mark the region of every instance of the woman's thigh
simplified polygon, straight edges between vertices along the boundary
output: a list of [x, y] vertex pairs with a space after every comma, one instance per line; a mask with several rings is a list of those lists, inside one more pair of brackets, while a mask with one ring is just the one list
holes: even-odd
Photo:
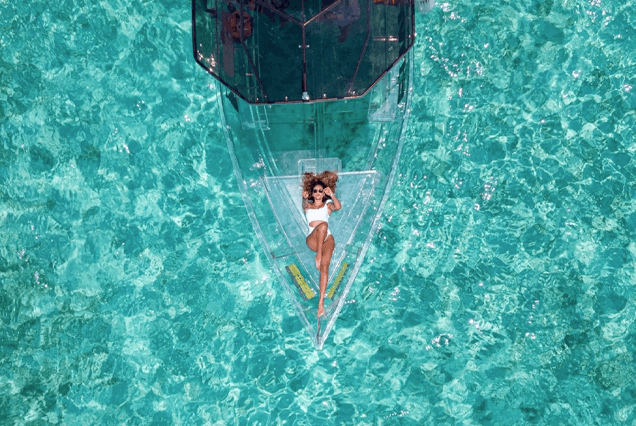
[[[309, 236], [307, 236], [306, 241], [307, 244], [310, 249], [315, 252], [317, 251], [319, 234], [319, 228], [325, 228], [325, 232], [327, 231], [328, 227], [328, 225], [324, 222], [319, 225], [315, 227]], [[324, 245], [323, 247], [323, 254], [324, 252]], [[329, 237], [333, 240], [331, 236]], [[327, 238], [326, 242], [329, 238]]]
[[313, 251], [317, 251], [317, 240], [316, 231], [314, 228], [314, 230], [306, 239], [307, 246]]

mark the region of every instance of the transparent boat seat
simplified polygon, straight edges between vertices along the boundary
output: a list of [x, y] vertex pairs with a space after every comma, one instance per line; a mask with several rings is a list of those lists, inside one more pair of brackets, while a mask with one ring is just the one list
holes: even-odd
[[306, 172], [316, 173], [320, 173], [325, 170], [334, 171], [340, 173], [342, 169], [342, 164], [340, 158], [312, 158], [308, 159], [302, 159], [298, 161], [298, 173], [300, 177]]

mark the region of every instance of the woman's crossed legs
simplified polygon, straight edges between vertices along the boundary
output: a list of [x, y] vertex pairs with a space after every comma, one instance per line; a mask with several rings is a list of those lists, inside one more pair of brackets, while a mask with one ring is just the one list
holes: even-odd
[[309, 248], [316, 253], [316, 268], [320, 270], [320, 297], [318, 307], [318, 318], [324, 314], [324, 298], [328, 282], [330, 263], [335, 246], [335, 242], [332, 235], [327, 236], [328, 225], [325, 221], [316, 226], [310, 235], [306, 238], [306, 242]]

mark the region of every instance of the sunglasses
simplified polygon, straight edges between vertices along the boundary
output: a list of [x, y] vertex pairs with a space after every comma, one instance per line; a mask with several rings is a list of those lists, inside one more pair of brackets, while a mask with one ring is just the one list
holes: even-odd
[[323, 189], [313, 189], [313, 193], [323, 193]]

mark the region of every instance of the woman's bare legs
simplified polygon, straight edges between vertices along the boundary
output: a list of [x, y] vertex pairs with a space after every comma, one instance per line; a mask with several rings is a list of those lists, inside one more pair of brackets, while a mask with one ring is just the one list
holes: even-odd
[[306, 238], [306, 242], [310, 249], [316, 252], [316, 269], [320, 269], [324, 242], [326, 238], [328, 229], [328, 225], [326, 222], [322, 222], [317, 225], [310, 235]]
[[334, 237], [330, 235], [325, 242], [325, 238], [328, 228], [328, 224], [324, 222], [316, 226], [316, 227], [311, 234], [307, 237], [306, 241], [309, 248], [317, 253], [316, 258], [316, 266], [320, 271], [320, 296], [318, 306], [318, 317], [324, 315], [324, 297], [326, 293], [328, 282], [330, 262], [335, 246]]
[[328, 283], [329, 271], [331, 258], [335, 247], [333, 236], [329, 236], [323, 245], [322, 256], [322, 261], [320, 267], [320, 296], [318, 306], [318, 317], [324, 315], [324, 299]]

